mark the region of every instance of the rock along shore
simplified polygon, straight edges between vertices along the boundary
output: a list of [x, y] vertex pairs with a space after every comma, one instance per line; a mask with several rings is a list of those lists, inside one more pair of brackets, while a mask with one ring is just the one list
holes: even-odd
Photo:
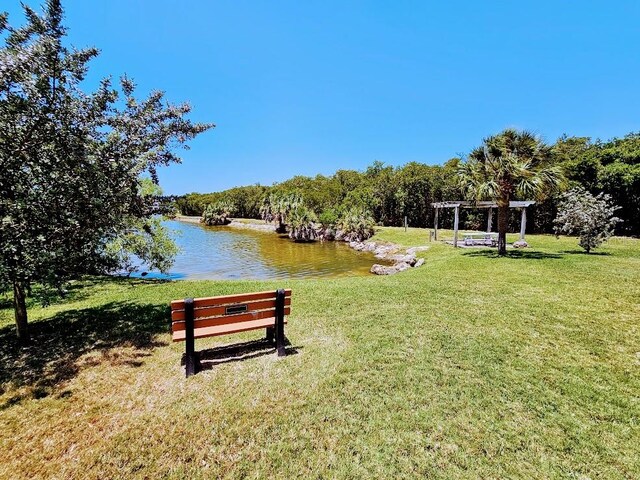
[[349, 242], [349, 246], [354, 249], [360, 251], [372, 252], [376, 258], [393, 262], [391, 265], [374, 264], [371, 268], [370, 272], [378, 275], [389, 275], [401, 272], [410, 268], [417, 268], [424, 264], [424, 258], [417, 259], [416, 252], [429, 250], [429, 246], [423, 246], [411, 247], [402, 252], [400, 246], [393, 244], [384, 244], [371, 241], [364, 242]]

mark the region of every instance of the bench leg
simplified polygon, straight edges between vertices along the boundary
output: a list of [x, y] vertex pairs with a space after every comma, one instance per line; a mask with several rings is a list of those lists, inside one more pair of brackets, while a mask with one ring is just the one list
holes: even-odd
[[185, 372], [187, 378], [198, 373], [199, 369], [199, 357], [197, 352], [193, 351], [187, 351], [185, 357]]
[[274, 332], [274, 327], [267, 327], [266, 330], [266, 334], [265, 338], [268, 343], [270, 344], [274, 344], [275, 337]]
[[285, 356], [286, 353], [285, 348], [284, 321], [284, 313], [285, 293], [283, 289], [277, 290], [276, 303], [276, 316], [275, 329], [276, 345], [277, 353], [278, 357]]
[[276, 346], [278, 358], [286, 355], [285, 344], [284, 326], [284, 322], [279, 326], [276, 331]]
[[185, 301], [185, 367], [186, 378], [197, 373], [199, 364], [197, 354], [195, 351], [194, 324], [194, 302], [193, 298], [187, 298]]

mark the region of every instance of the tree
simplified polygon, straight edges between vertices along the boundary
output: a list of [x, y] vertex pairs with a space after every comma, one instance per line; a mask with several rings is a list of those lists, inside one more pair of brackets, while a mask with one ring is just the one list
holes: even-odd
[[33, 284], [42, 284], [46, 289], [59, 288], [69, 279], [84, 273], [106, 273], [115, 271], [129, 262], [134, 254], [154, 268], [167, 269], [174, 251], [160, 222], [152, 218], [154, 197], [145, 186], [145, 177], [157, 184], [157, 167], [181, 161], [173, 150], [214, 125], [193, 123], [185, 118], [191, 109], [188, 104], [175, 105], [165, 102], [163, 92], [154, 92], [144, 101], [135, 100], [135, 84], [126, 77], [121, 78], [119, 90], [113, 87], [110, 79], [104, 79], [94, 93], [84, 93], [79, 87], [88, 70], [88, 62], [99, 54], [95, 48], [78, 50], [64, 46], [63, 10], [59, 0], [47, 0], [43, 15], [24, 5], [26, 24], [19, 28], [10, 27], [7, 14], [0, 15], [0, 38], [4, 41], [0, 53], [0, 287], [13, 290], [17, 335], [22, 344], [29, 341], [26, 295]]
[[558, 215], [555, 220], [555, 232], [557, 236], [561, 234], [579, 234], [579, 245], [588, 253], [599, 246], [613, 234], [615, 225], [622, 220], [614, 216], [614, 212], [619, 208], [611, 203], [611, 196], [601, 193], [595, 196], [581, 188], [575, 188], [561, 196]]
[[598, 179], [601, 168], [601, 163], [596, 154], [596, 150], [589, 137], [570, 137], [563, 134], [551, 148], [554, 163], [562, 168], [563, 173], [569, 184], [582, 186], [588, 190], [592, 190], [597, 187]]
[[628, 235], [636, 235], [640, 234], [640, 163], [633, 165], [619, 161], [615, 161], [603, 167], [600, 178], [600, 184], [603, 192], [610, 196], [621, 209], [616, 213], [623, 221], [617, 229], [620, 233]]
[[519, 197], [533, 197], [540, 198], [554, 190], [560, 183], [563, 178], [559, 167], [550, 165], [551, 149], [535, 135], [529, 132], [507, 129], [497, 135], [484, 139], [482, 146], [473, 150], [465, 162], [461, 164], [459, 171], [459, 180], [461, 186], [471, 200], [491, 200], [496, 202], [498, 206], [498, 254], [506, 255], [506, 236], [508, 225], [509, 202]]

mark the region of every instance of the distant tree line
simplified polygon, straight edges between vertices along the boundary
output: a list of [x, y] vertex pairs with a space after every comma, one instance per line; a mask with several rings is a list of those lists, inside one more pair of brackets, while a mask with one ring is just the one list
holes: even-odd
[[[206, 205], [222, 201], [231, 206], [232, 216], [248, 218], [261, 218], [260, 208], [270, 194], [295, 194], [304, 199], [304, 204], [320, 218], [335, 218], [347, 210], [357, 208], [370, 212], [376, 223], [389, 226], [402, 226], [406, 216], [409, 226], [428, 227], [433, 225], [432, 202], [465, 198], [465, 193], [460, 189], [459, 169], [465, 159], [453, 158], [441, 165], [429, 165], [413, 162], [400, 167], [393, 167], [377, 161], [363, 171], [341, 170], [330, 176], [318, 175], [314, 177], [297, 176], [272, 186], [251, 185], [208, 194], [191, 193], [177, 198], [175, 203], [181, 214], [201, 216]], [[616, 234], [640, 235], [640, 132], [607, 141], [593, 140], [588, 137], [563, 136], [550, 146], [552, 164], [560, 168], [566, 180], [557, 193], [531, 207], [527, 231], [534, 233], [553, 233], [555, 219], [563, 191], [579, 187], [595, 195], [602, 193], [608, 195], [613, 203], [621, 208], [615, 213], [622, 221], [616, 225]], [[461, 227], [467, 229], [483, 229], [486, 225], [487, 210], [461, 209]], [[453, 211], [440, 211], [440, 226], [452, 227]], [[520, 212], [510, 211], [510, 229], [517, 228]]]

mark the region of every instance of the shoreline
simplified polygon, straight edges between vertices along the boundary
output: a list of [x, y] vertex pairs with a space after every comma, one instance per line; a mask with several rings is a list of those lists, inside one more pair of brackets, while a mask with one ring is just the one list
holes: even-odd
[[[275, 226], [270, 224], [258, 221], [254, 222], [250, 221], [246, 222], [239, 221], [236, 219], [232, 219], [230, 223], [226, 225], [219, 225], [223, 227], [228, 227], [244, 229], [249, 229], [258, 231], [269, 232], [275, 232]], [[173, 219], [175, 220], [193, 224], [200, 224], [200, 216], [190, 216], [178, 215]]]

